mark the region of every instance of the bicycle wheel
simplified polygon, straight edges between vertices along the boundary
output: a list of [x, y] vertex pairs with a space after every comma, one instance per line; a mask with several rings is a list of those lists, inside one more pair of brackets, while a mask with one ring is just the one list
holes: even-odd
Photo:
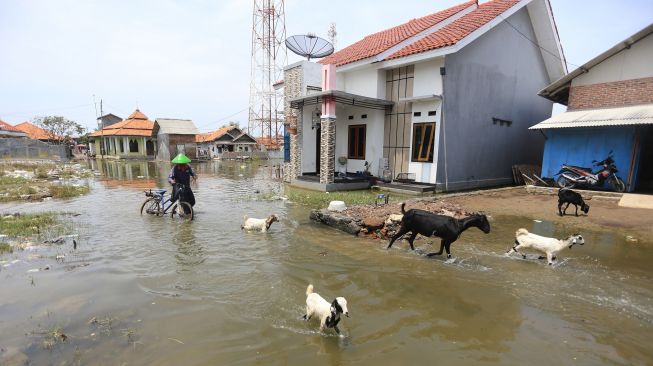
[[192, 206], [186, 202], [178, 202], [172, 207], [171, 214], [172, 219], [176, 219], [189, 221], [193, 220], [194, 214]]
[[622, 180], [618, 177], [616, 176], [612, 176], [608, 182], [609, 187], [614, 191], [616, 192], [623, 193], [625, 190], [625, 185]]
[[140, 210], [140, 214], [143, 215], [144, 212], [148, 214], [154, 214], [158, 215], [160, 211], [160, 203], [158, 199], [154, 198], [147, 198], [143, 203]]

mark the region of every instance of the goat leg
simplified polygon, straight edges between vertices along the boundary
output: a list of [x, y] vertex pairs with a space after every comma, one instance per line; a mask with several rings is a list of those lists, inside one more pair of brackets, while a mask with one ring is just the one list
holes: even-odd
[[337, 326], [336, 324], [334, 327], [334, 329], [339, 336], [341, 333], [338, 327]]
[[563, 215], [566, 215], [566, 211], [568, 208], [570, 204], [568, 201], [567, 203], [564, 210], [563, 211]]
[[575, 210], [576, 208], [575, 212], [575, 216], [578, 216], [578, 205], [574, 204], [575, 206]]
[[443, 253], [445, 245], [445, 239], [441, 240], [441, 246], [439, 252], [428, 253], [427, 256], [429, 257], [437, 255], [441, 255]]
[[411, 250], [415, 250], [413, 243], [417, 235], [417, 232], [413, 232], [409, 238], [408, 241], [410, 245], [411, 249]]
[[559, 201], [558, 206], [558, 211], [560, 216], [563, 216], [562, 207], [562, 205], [565, 203], [561, 201]]
[[400, 229], [392, 238], [387, 248], [388, 249], [390, 249], [395, 241], [402, 236], [408, 232], [408, 230], [406, 230], [405, 226], [401, 225]]

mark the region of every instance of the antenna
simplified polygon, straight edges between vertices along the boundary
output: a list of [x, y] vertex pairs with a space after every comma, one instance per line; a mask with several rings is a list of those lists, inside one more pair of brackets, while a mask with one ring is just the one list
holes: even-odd
[[333, 53], [334, 49], [330, 42], [311, 33], [306, 34], [308, 35], [295, 35], [287, 38], [285, 42], [287, 47], [293, 52], [298, 55], [306, 57], [310, 61], [311, 58], [321, 58], [329, 55]]
[[327, 33], [329, 40], [333, 46], [334, 50], [337, 48], [337, 38], [336, 23], [332, 22], [329, 27], [329, 31]]

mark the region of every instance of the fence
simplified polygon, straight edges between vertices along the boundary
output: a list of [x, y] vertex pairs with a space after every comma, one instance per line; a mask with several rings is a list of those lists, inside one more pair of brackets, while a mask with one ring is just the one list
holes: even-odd
[[65, 145], [52, 145], [38, 140], [6, 138], [0, 138], [0, 156], [4, 159], [47, 159], [64, 160], [68, 158], [67, 149]]

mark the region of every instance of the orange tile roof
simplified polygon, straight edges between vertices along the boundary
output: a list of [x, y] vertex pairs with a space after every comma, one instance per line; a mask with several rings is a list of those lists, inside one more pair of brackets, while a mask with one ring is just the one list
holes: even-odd
[[372, 34], [357, 42], [319, 61], [322, 64], [333, 64], [340, 66], [374, 56], [389, 49], [394, 46], [452, 16], [478, 3], [474, 0], [472, 0], [438, 12], [419, 18], [413, 19], [401, 25]]
[[27, 134], [28, 138], [38, 140], [63, 140], [63, 138], [59, 136], [55, 137], [45, 130], [31, 123], [26, 121], [16, 125], [15, 127], [19, 130]]
[[241, 129], [235, 126], [224, 126], [226, 127], [222, 127], [215, 131], [206, 133], [203, 133], [196, 135], [196, 142], [207, 142], [214, 141], [235, 128], [240, 130]]
[[405, 47], [386, 58], [386, 60], [394, 59], [428, 51], [443, 47], [450, 46], [455, 44], [467, 36], [503, 13], [519, 2], [518, 0], [492, 0], [478, 6], [478, 8], [422, 39]]
[[142, 113], [137, 109], [126, 120], [110, 125], [99, 131], [95, 131], [89, 135], [90, 137], [113, 136], [145, 136], [147, 137], [152, 136], [154, 126], [154, 122], [147, 119], [147, 116]]
[[24, 132], [14, 126], [11, 125], [1, 120], [0, 121], [0, 130], [8, 131], [13, 132]]

